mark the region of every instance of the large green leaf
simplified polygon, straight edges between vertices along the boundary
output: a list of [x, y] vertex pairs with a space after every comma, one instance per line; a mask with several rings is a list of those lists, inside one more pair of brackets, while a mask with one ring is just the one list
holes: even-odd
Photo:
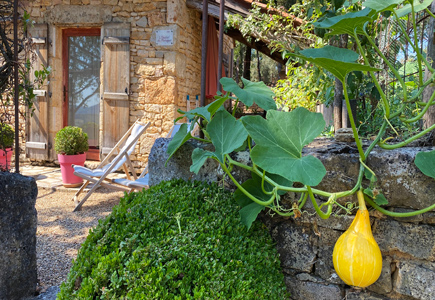
[[242, 118], [243, 124], [256, 144], [251, 153], [251, 158], [255, 164], [264, 170], [270, 173], [279, 175], [293, 182], [300, 182], [306, 185], [314, 186], [320, 183], [326, 172], [324, 167], [320, 160], [312, 156], [308, 156], [302, 157], [302, 148], [309, 143], [321, 133], [325, 126], [325, 122], [321, 114], [310, 112], [304, 108], [298, 108], [290, 112], [268, 111], [266, 120], [259, 116], [248, 116]]
[[315, 22], [314, 26], [318, 28], [329, 29], [332, 31], [328, 34], [334, 35], [345, 34], [354, 35], [355, 29], [357, 34], [363, 34], [364, 24], [373, 19], [369, 16], [371, 9], [367, 8], [360, 11], [348, 13], [344, 15], [341, 15], [325, 19], [321, 22]]
[[435, 150], [428, 152], [420, 152], [416, 155], [415, 162], [416, 166], [421, 170], [421, 172], [427, 176], [431, 177], [435, 179]]
[[191, 128], [187, 123], [183, 123], [172, 139], [169, 143], [167, 148], [167, 152], [169, 156], [166, 162], [166, 164], [169, 160], [179, 148], [182, 145], [190, 139], [192, 138], [191, 131], [193, 128], [194, 124], [191, 124]]
[[215, 154], [218, 159], [222, 164], [224, 161], [224, 154], [228, 154], [232, 152], [236, 149], [242, 146], [248, 135], [248, 134], [241, 122], [237, 120], [229, 113], [225, 110], [219, 110], [215, 115], [211, 122], [207, 126], [207, 131], [215, 148]]
[[381, 1], [377, 0], [367, 0], [361, 5], [364, 7], [370, 8], [377, 12], [390, 11], [392, 11], [397, 5], [402, 3], [404, 1], [402, 0], [385, 0]]
[[241, 219], [241, 223], [245, 225], [249, 231], [252, 224], [256, 219], [258, 215], [261, 211], [265, 209], [265, 207], [254, 202], [252, 202], [252, 203], [244, 207], [239, 211]]
[[179, 109], [178, 112], [182, 114], [182, 116], [181, 116], [174, 121], [177, 121], [185, 117], [190, 120], [200, 117], [210, 122], [211, 119], [217, 111], [221, 108], [223, 104], [229, 97], [227, 96], [221, 96], [223, 97], [218, 97], [218, 99], [216, 100], [204, 107], [198, 107], [194, 109], [187, 112]]
[[[414, 12], [416, 13], [421, 11], [425, 9], [432, 4], [432, 0], [425, 0], [421, 3], [418, 1], [413, 1], [417, 4], [414, 5]], [[396, 10], [396, 14], [397, 14], [399, 18], [409, 14], [410, 13], [412, 13], [412, 8], [411, 4], [407, 4], [401, 8]]]
[[200, 169], [208, 158], [216, 158], [215, 154], [209, 151], [206, 151], [200, 148], [195, 148], [193, 152], [192, 153], [192, 164], [190, 167], [190, 171], [195, 173], [197, 175]]
[[288, 54], [301, 58], [325, 69], [330, 72], [340, 80], [344, 82], [347, 74], [353, 71], [361, 71], [365, 72], [370, 71], [379, 71], [380, 69], [375, 68], [368, 66], [356, 63], [359, 56], [357, 53], [351, 50], [347, 49], [330, 46], [329, 45], [322, 48], [310, 49], [306, 49], [302, 51], [297, 54], [288, 53]]
[[[256, 220], [257, 216], [265, 207], [252, 201], [246, 194], [239, 189], [237, 189], [234, 194], [234, 197], [237, 203], [243, 208], [239, 211], [241, 218], [242, 223], [249, 229], [252, 223]], [[265, 201], [269, 200], [271, 196], [263, 193], [261, 187], [256, 180], [251, 178], [246, 181], [242, 184], [242, 187], [253, 196], [257, 198], [258, 200]]]
[[254, 102], [260, 107], [265, 110], [276, 109], [276, 104], [273, 98], [274, 96], [273, 91], [262, 82], [252, 82], [246, 79], [242, 78], [244, 89], [240, 88], [234, 80], [230, 78], [221, 78], [220, 81], [224, 90], [232, 93], [236, 95], [238, 99], [248, 106], [252, 106]]

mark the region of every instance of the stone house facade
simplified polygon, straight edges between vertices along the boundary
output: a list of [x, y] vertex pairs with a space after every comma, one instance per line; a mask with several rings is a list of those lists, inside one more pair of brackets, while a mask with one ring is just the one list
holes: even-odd
[[[146, 133], [142, 136], [132, 159], [136, 167], [141, 168], [146, 164], [150, 150], [156, 138], [166, 135], [173, 125], [173, 121], [177, 116], [177, 109], [186, 110], [188, 94], [191, 100], [200, 94], [201, 74], [201, 35], [202, 27], [201, 12], [188, 7], [185, 0], [31, 0], [22, 2], [34, 22], [29, 32], [34, 43], [37, 58], [32, 65], [38, 70], [42, 64], [51, 68], [49, 82], [37, 94], [34, 116], [26, 121], [26, 157], [33, 161], [55, 161], [54, 138], [56, 132], [67, 125], [77, 125], [87, 129], [91, 148], [89, 157], [95, 159], [107, 152], [137, 119], [151, 124]], [[228, 53], [233, 41], [227, 37], [223, 53]], [[191, 101], [191, 109], [196, 101]]]

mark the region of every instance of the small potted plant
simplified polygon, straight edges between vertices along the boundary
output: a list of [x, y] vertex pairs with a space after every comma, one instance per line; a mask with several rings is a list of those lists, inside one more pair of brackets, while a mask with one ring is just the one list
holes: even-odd
[[77, 187], [81, 185], [83, 181], [83, 179], [73, 174], [75, 172], [71, 165], [79, 165], [83, 166], [86, 159], [86, 152], [89, 148], [87, 135], [81, 128], [73, 126], [67, 126], [56, 133], [55, 140], [55, 150], [58, 154], [58, 160], [60, 164], [63, 184], [66, 187]]
[[10, 169], [11, 160], [13, 151], [12, 152], [12, 148], [14, 140], [14, 132], [13, 128], [9, 125], [4, 123], [0, 123], [0, 171], [6, 171]]

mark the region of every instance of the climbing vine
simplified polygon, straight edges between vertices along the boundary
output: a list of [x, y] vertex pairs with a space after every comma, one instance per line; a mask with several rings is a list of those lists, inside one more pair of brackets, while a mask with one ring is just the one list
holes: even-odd
[[[401, 33], [407, 36], [408, 41], [416, 53], [419, 79], [416, 93], [409, 94], [403, 79], [395, 68], [379, 49], [374, 38], [367, 33], [366, 28], [372, 23], [391, 21], [383, 16], [387, 13], [394, 19], [399, 20], [410, 17], [409, 21], [416, 27], [415, 20], [412, 16], [425, 9], [431, 17], [435, 17], [427, 8], [433, 1], [427, 0], [422, 2], [390, 0], [382, 1], [367, 0], [363, 4], [364, 9], [316, 22], [314, 26], [324, 30], [331, 35], [349, 34], [356, 42], [356, 51], [327, 45], [321, 48], [287, 52], [287, 56], [307, 61], [330, 72], [343, 83], [345, 101], [350, 111], [348, 87], [346, 79], [351, 72], [359, 71], [370, 75], [380, 95], [383, 112], [382, 124], [375, 138], [368, 147], [363, 148], [356, 124], [349, 111], [349, 118], [359, 155], [359, 176], [353, 189], [337, 192], [329, 192], [315, 188], [327, 173], [321, 161], [312, 155], [302, 156], [302, 149], [321, 133], [325, 126], [322, 115], [300, 107], [289, 112], [277, 111], [273, 92], [261, 82], [253, 82], [243, 79], [244, 88], [240, 88], [232, 79], [222, 78], [221, 83], [227, 94], [217, 96], [215, 101], [205, 107], [200, 107], [187, 112], [179, 111], [183, 116], [194, 121], [190, 125], [184, 123], [167, 148], [170, 158], [183, 143], [192, 138], [191, 129], [200, 118], [204, 119], [202, 130], [205, 138], [200, 141], [213, 144], [215, 151], [207, 151], [197, 147], [193, 152], [191, 171], [197, 173], [207, 159], [213, 159], [218, 161], [223, 170], [237, 187], [235, 198], [242, 207], [240, 211], [242, 221], [248, 228], [259, 213], [267, 207], [272, 211], [283, 216], [291, 216], [301, 211], [309, 198], [320, 218], [329, 218], [335, 206], [340, 206], [337, 200], [355, 193], [360, 190], [364, 191], [366, 201], [374, 208], [385, 214], [396, 217], [404, 217], [418, 214], [434, 209], [435, 204], [422, 210], [406, 213], [393, 213], [380, 206], [388, 203], [386, 198], [374, 188], [378, 176], [366, 164], [367, 158], [376, 145], [384, 149], [395, 149], [404, 146], [435, 129], [435, 124], [399, 143], [390, 143], [389, 139], [384, 137], [386, 129], [392, 126], [392, 120], [408, 123], [418, 122], [430, 106], [434, 104], [435, 92], [427, 103], [420, 100], [424, 89], [435, 80], [434, 70], [417, 45], [418, 39], [408, 33], [405, 28], [401, 28]], [[385, 95], [376, 76], [380, 69], [371, 65], [366, 45], [384, 62], [402, 87], [394, 100], [400, 99], [401, 105], [392, 107], [390, 98]], [[233, 113], [226, 111], [223, 107], [224, 102], [230, 98], [230, 94], [235, 95], [234, 100], [243, 102], [247, 107], [255, 103], [268, 112], [265, 119], [260, 116], [246, 116], [236, 120]], [[414, 163], [425, 175], [435, 178], [435, 151], [418, 153]], [[252, 178], [240, 184], [233, 176], [231, 172], [234, 167], [242, 168], [251, 172]], [[248, 149], [252, 165], [246, 165], [234, 160], [229, 153]], [[287, 207], [281, 203], [281, 196], [288, 192], [294, 192], [300, 196], [296, 206]], [[403, 114], [405, 108], [416, 105], [422, 109], [409, 118]], [[423, 80], [424, 67], [433, 74], [429, 79]], [[327, 201], [319, 204], [316, 196], [327, 197]], [[370, 186], [363, 186], [364, 176], [370, 181]]]

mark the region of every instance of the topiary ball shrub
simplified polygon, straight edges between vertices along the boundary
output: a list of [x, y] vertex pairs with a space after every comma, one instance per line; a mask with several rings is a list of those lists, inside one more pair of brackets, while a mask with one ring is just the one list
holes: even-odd
[[56, 153], [64, 155], [74, 155], [81, 154], [89, 150], [88, 139], [88, 135], [80, 127], [72, 126], [67, 126], [57, 132], [54, 139], [55, 145], [55, 149]]
[[81, 248], [66, 281], [62, 284], [58, 299], [288, 299], [277, 251], [266, 228], [258, 222], [254, 223], [249, 232], [240, 222], [238, 211], [231, 194], [215, 185], [177, 180], [162, 183], [143, 192], [127, 194], [109, 216], [100, 222], [96, 228], [91, 231]]

